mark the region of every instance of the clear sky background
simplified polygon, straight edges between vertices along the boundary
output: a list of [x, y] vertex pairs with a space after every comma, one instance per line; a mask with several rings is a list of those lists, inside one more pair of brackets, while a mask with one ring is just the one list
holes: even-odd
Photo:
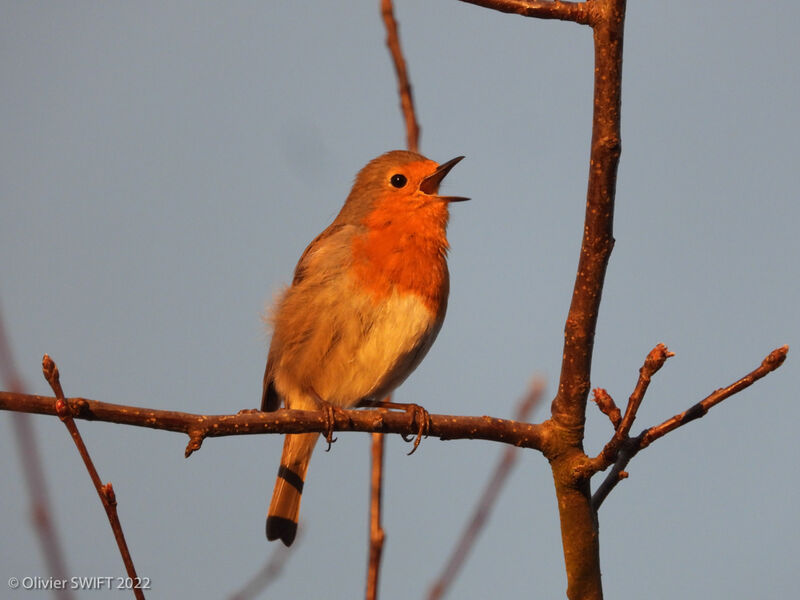
[[[303, 248], [335, 215], [363, 163], [406, 142], [377, 2], [4, 2], [0, 26], [0, 305], [19, 368], [33, 393], [50, 394], [39, 370], [43, 352], [57, 360], [67, 395], [165, 409], [220, 414], [258, 406], [268, 339], [260, 314], [290, 275]], [[796, 593], [800, 492], [797, 445], [800, 272], [798, 265], [800, 92], [797, 2], [658, 2], [629, 0], [624, 54], [623, 149], [618, 181], [615, 238], [598, 325], [592, 381], [624, 404], [647, 352], [660, 341], [677, 353], [654, 378], [633, 432], [660, 422], [753, 369], [774, 347], [793, 346], [782, 369], [641, 453], [600, 511], [603, 586], [608, 598], [786, 598]], [[577, 263], [587, 180], [593, 75], [591, 30], [577, 25], [506, 15], [454, 1], [398, 1], [396, 9], [422, 127], [421, 151], [437, 161], [467, 155], [447, 179], [446, 193], [472, 196], [472, 202], [453, 207], [450, 229], [452, 286], [449, 315], [428, 358], [395, 396], [438, 413], [508, 417], [534, 374], [544, 375], [551, 399], [559, 372], [564, 324]], [[212, 439], [186, 461], [182, 435], [107, 424], [79, 422], [102, 478], [115, 484], [121, 518], [139, 574], [152, 579], [151, 598], [225, 598], [253, 575], [273, 550], [264, 538], [264, 520], [282, 446], [280, 435]], [[442, 566], [503, 448], [489, 442], [425, 440], [415, 455], [396, 435], [387, 444], [382, 598], [422, 598]], [[330, 453], [315, 453], [301, 511], [305, 530], [270, 598], [357, 598], [363, 595], [367, 552], [369, 435], [342, 433]], [[548, 465], [541, 455], [528, 451], [521, 459], [450, 598], [562, 598], [566, 587], [555, 497]], [[68, 552], [69, 576], [124, 574], [105, 515], [65, 428], [56, 418], [34, 417], [60, 533]], [[7, 577], [48, 576], [33, 533], [9, 417], [0, 414], [0, 597], [34, 599], [44, 594], [7, 590]], [[607, 419], [589, 405], [586, 446], [595, 454], [612, 433]]]

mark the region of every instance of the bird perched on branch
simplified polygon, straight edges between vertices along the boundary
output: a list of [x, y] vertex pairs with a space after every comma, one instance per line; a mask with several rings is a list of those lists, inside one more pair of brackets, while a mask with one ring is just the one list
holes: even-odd
[[[446, 237], [450, 203], [468, 198], [438, 195], [443, 178], [463, 157], [439, 164], [411, 151], [391, 151], [369, 162], [358, 174], [350, 193], [334, 222], [311, 242], [298, 261], [292, 284], [276, 301], [272, 313], [273, 332], [263, 383], [261, 411], [275, 411], [282, 402], [288, 409], [311, 410], [345, 408], [380, 401], [402, 383], [424, 358], [441, 328], [448, 302], [449, 278], [446, 257], [449, 246]], [[320, 433], [286, 434], [278, 475], [268, 513], [266, 531], [269, 540], [281, 539], [286, 546], [294, 542], [301, 498], [308, 463]]]

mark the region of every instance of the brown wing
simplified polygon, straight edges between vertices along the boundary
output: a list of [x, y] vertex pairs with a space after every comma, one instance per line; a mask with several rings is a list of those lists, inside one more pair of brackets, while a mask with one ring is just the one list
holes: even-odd
[[[349, 239], [354, 228], [350, 225], [334, 222], [314, 239], [306, 248], [300, 258], [295, 269], [292, 287], [299, 285], [306, 279], [309, 266], [313, 260], [315, 252], [324, 244], [328, 238], [338, 235]], [[273, 380], [273, 372], [274, 364], [273, 349], [271, 345], [263, 380], [261, 410], [271, 412], [281, 407], [282, 399], [275, 388]], [[335, 260], [341, 260], [338, 256]]]
[[271, 412], [277, 410], [281, 404], [281, 399], [276, 390], [273, 383], [271, 373], [271, 361], [268, 360], [264, 374], [262, 394], [261, 411]]
[[310, 256], [316, 248], [328, 238], [340, 231], [345, 225], [334, 222], [321, 233], [306, 247], [297, 264], [295, 270], [292, 285], [297, 285], [305, 278]]

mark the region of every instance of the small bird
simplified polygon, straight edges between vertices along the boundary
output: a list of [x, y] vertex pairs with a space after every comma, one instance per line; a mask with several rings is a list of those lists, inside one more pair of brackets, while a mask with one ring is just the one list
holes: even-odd
[[[358, 173], [351, 191], [335, 220], [307, 246], [296, 267], [293, 282], [276, 301], [271, 314], [273, 333], [264, 376], [261, 411], [275, 411], [282, 402], [288, 409], [313, 410], [354, 407], [379, 401], [396, 389], [422, 361], [442, 326], [448, 302], [449, 276], [446, 259], [449, 246], [446, 236], [450, 203], [468, 198], [438, 195], [440, 182], [464, 156], [439, 164], [411, 151], [391, 151], [372, 160]], [[296, 534], [300, 502], [308, 464], [319, 433], [287, 434], [266, 523], [267, 538], [291, 545]]]

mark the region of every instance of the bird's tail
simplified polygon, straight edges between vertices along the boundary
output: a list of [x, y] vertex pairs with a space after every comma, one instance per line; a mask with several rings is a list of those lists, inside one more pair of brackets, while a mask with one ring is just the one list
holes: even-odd
[[268, 540], [281, 539], [286, 546], [290, 546], [295, 538], [303, 486], [310, 458], [319, 434], [314, 432], [309, 434], [294, 434], [286, 435], [277, 478], [268, 512], [266, 523], [266, 533]]

